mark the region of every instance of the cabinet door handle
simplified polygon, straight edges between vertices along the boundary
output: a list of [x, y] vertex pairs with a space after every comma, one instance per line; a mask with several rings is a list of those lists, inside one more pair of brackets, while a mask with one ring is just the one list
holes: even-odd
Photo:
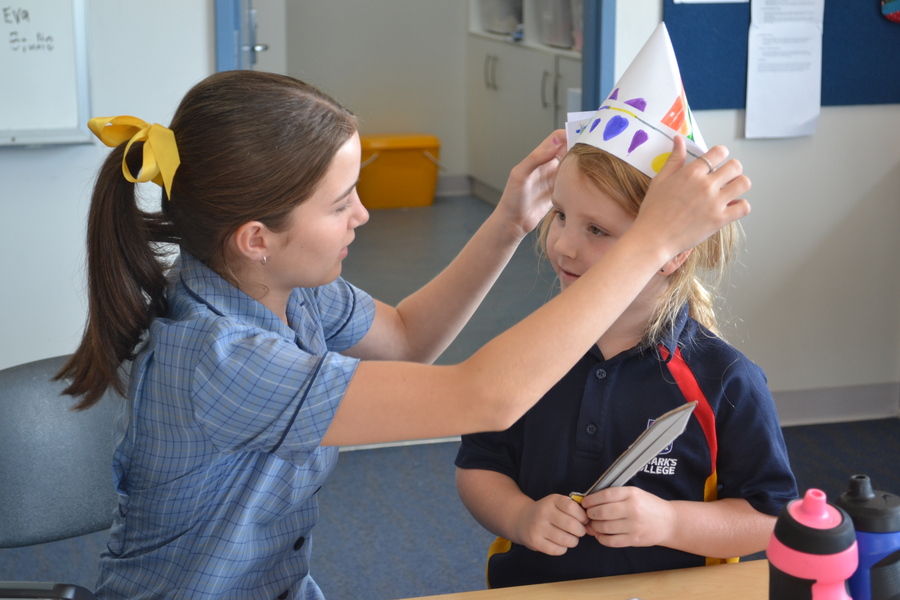
[[484, 60], [483, 77], [486, 89], [491, 89], [491, 85], [489, 77], [489, 67], [493, 57], [489, 54], [487, 54]]
[[562, 79], [562, 75], [558, 73], [557, 74], [554, 80], [553, 96], [554, 98], [554, 109], [558, 110], [563, 107], [560, 103], [560, 83]]
[[550, 73], [546, 70], [543, 71], [541, 86], [541, 100], [542, 108], [548, 108], [549, 104], [547, 100], [546, 93], [547, 82], [550, 77]]
[[499, 60], [497, 56], [492, 57], [490, 77], [491, 83], [491, 88], [494, 90], [498, 90], [496, 75], [496, 66]]

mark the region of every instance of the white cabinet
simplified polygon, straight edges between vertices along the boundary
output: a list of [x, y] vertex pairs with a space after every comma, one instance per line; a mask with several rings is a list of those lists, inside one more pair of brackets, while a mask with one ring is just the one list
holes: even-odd
[[467, 53], [467, 104], [469, 172], [475, 179], [497, 190], [503, 190], [511, 168], [553, 130], [556, 102], [554, 90], [556, 78], [555, 57], [539, 51], [496, 41], [469, 36]]
[[[474, 0], [470, 3], [470, 30], [467, 39], [467, 61], [466, 65], [468, 161], [469, 173], [473, 179], [473, 193], [486, 200], [496, 202], [513, 167], [554, 130], [563, 126], [566, 119], [568, 90], [581, 88], [581, 59], [577, 52], [555, 48], [523, 39], [514, 42], [510, 37], [486, 33], [478, 22], [478, 6]], [[529, 0], [525, 0], [525, 19], [529, 14]], [[526, 24], [524, 28], [526, 35], [530, 29]]]
[[[564, 127], [568, 112], [574, 112], [581, 111], [582, 63], [580, 58], [571, 58], [567, 56], [557, 55], [556, 70], [556, 109], [554, 126], [558, 128]], [[574, 91], [574, 96], [570, 99], [570, 90]], [[570, 100], [575, 102], [570, 106]]]

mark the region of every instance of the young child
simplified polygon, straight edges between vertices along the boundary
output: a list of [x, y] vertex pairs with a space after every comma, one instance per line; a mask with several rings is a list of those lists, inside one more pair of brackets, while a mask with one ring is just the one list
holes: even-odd
[[[714, 288], [704, 277], [717, 278], [733, 255], [738, 232], [734, 224], [666, 262], [630, 305], [565, 376], [528, 413], [505, 432], [465, 435], [457, 457], [457, 484], [461, 499], [479, 523], [499, 537], [488, 553], [488, 583], [492, 588], [703, 565], [764, 550], [781, 506], [798, 495], [773, 403], [763, 371], [716, 335]], [[620, 115], [640, 114], [622, 131], [629, 146], [636, 128], [647, 125], [650, 113], [609, 100], [595, 117], [601, 120], [595, 137], [583, 135], [564, 159], [555, 182], [553, 207], [541, 227], [541, 244], [559, 279], [563, 293], [606, 254], [614, 250], [634, 225], [654, 173], [652, 163], [616, 146], [604, 126]], [[567, 494], [586, 491], [605, 469], [659, 416], [694, 399], [699, 402], [684, 433], [625, 485], [593, 493], [579, 504]], [[631, 71], [652, 55], [656, 65], [675, 61], [663, 27], [656, 32], [614, 92], [629, 100], [641, 78]], [[644, 158], [662, 153], [673, 144], [668, 137], [648, 137], [645, 144], [658, 146]], [[658, 98], [643, 94], [648, 112]], [[672, 79], [680, 97], [680, 77], [675, 70]], [[657, 74], [652, 80], [655, 88], [663, 87]]]
[[[360, 173], [360, 144], [355, 117], [315, 88], [291, 78], [251, 70], [213, 74], [186, 93], [169, 128], [130, 117], [94, 118], [90, 129], [113, 150], [100, 169], [92, 197], [88, 228], [89, 317], [82, 343], [58, 376], [72, 379], [67, 393], [80, 397], [79, 408], [91, 407], [110, 387], [124, 395], [113, 468], [119, 503], [101, 564], [97, 595], [102, 598], [321, 598], [321, 592], [309, 575], [311, 532], [317, 518], [317, 492], [335, 465], [338, 445], [432, 437], [507, 428], [544, 394], [621, 312], [666, 260], [750, 210], [746, 202], [735, 199], [750, 187], [737, 162], [727, 161], [710, 189], [705, 169], [685, 163], [684, 146], [676, 151], [642, 215], [622, 243], [626, 251], [610, 254], [573, 289], [497, 338], [459, 366], [428, 366], [454, 338], [524, 237], [545, 214], [564, 134], [554, 133], [513, 170], [499, 205], [453, 262], [440, 275], [394, 308], [379, 302], [339, 277], [356, 228], [369, 218], [354, 189]], [[138, 207], [135, 183], [153, 180], [164, 188], [160, 210], [149, 214]], [[166, 263], [163, 244], [175, 244], [179, 252], [174, 264]], [[707, 157], [718, 164], [728, 156], [725, 148], [712, 148]], [[562, 315], [574, 315], [579, 325], [559, 326]], [[544, 340], [529, 349], [523, 340]]]

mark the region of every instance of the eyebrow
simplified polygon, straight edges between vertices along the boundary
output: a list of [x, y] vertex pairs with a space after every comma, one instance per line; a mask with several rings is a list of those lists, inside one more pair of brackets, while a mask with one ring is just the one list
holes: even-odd
[[357, 186], [359, 182], [358, 178], [348, 189], [337, 197], [335, 199], [332, 203], [336, 203], [340, 202], [348, 196]]

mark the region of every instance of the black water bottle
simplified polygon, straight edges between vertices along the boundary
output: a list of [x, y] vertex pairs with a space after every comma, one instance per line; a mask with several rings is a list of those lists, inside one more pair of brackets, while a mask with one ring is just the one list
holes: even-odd
[[873, 490], [869, 477], [865, 475], [855, 475], [850, 478], [848, 488], [839, 498], [837, 504], [849, 514], [854, 524], [859, 554], [859, 565], [849, 581], [849, 589], [853, 600], [900, 600], [900, 496], [886, 492]]

